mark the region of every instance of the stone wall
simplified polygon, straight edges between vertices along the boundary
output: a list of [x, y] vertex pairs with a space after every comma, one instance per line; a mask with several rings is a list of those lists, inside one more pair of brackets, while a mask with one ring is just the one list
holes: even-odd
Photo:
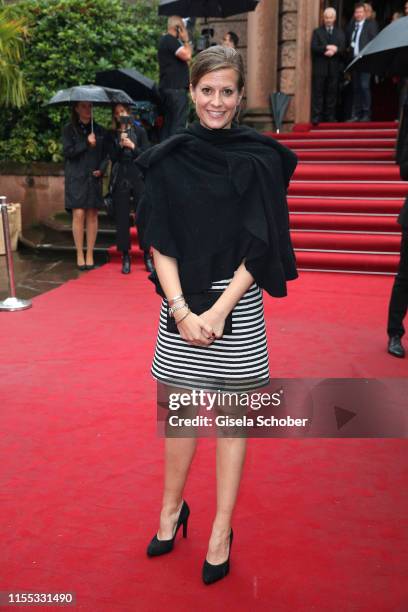
[[21, 206], [22, 222], [23, 229], [39, 222], [51, 216], [56, 213], [64, 210], [64, 179], [62, 166], [58, 164], [34, 164], [27, 166], [16, 164], [4, 164], [0, 164], [0, 189], [1, 195], [6, 195], [8, 202], [19, 202]]

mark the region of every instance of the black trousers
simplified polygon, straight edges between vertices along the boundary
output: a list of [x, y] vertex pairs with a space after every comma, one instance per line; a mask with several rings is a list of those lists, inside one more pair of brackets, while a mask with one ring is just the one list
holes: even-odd
[[322, 119], [323, 115], [327, 119], [331, 120], [335, 118], [336, 114], [337, 99], [338, 93], [339, 74], [336, 72], [333, 74], [329, 74], [326, 76], [319, 75], [314, 74], [312, 81], [312, 119]]
[[371, 73], [359, 72], [353, 69], [352, 74], [353, 98], [353, 104], [352, 115], [359, 118], [366, 117], [371, 118]]
[[405, 332], [403, 321], [408, 309], [408, 228], [404, 228], [402, 233], [401, 246], [401, 253], [398, 271], [394, 281], [389, 307], [387, 332], [389, 336], [397, 336], [402, 337]]
[[116, 245], [118, 250], [127, 252], [130, 248], [130, 216], [131, 210], [136, 210], [137, 205], [143, 188], [143, 183], [141, 177], [134, 177], [134, 180], [123, 179], [119, 179], [113, 193], [113, 199], [115, 215], [116, 229]]
[[186, 127], [188, 112], [188, 102], [187, 91], [183, 89], [160, 89], [160, 93], [162, 101], [162, 105], [164, 116], [164, 124], [160, 136], [160, 140], [162, 141], [168, 138], [177, 132], [177, 131]]

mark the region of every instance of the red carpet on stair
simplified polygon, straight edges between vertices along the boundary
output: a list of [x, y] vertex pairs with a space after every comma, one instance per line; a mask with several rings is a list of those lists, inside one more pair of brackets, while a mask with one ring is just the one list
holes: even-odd
[[329, 181], [326, 174], [326, 180], [314, 181], [301, 181], [296, 179], [292, 181], [289, 190], [289, 195], [304, 195], [360, 198], [358, 197], [369, 198], [387, 197], [400, 198], [401, 207], [408, 190], [407, 184], [401, 181], [385, 181], [381, 182], [367, 181], [363, 182], [358, 180], [350, 181]]
[[353, 131], [358, 130], [397, 130], [399, 125], [395, 122], [360, 122], [356, 123], [350, 122], [341, 123], [333, 122], [321, 123], [313, 127], [311, 123], [300, 123], [295, 125], [293, 129], [294, 132], [308, 132], [312, 129], [315, 131], [324, 131], [334, 129], [349, 130]]
[[292, 147], [296, 153], [300, 161], [333, 162], [342, 162], [346, 161], [353, 162], [360, 162], [360, 164], [375, 162], [386, 162], [394, 164], [395, 162], [395, 155], [394, 151], [381, 149], [373, 150], [337, 149], [336, 148], [328, 149], [321, 147], [315, 147], [316, 150], [306, 150], [301, 148], [297, 149]]
[[326, 180], [337, 181], [341, 180], [346, 181], [400, 181], [400, 175], [398, 166], [386, 164], [374, 164], [338, 163], [330, 166], [326, 163], [314, 163], [312, 164], [299, 164], [294, 175], [294, 180], [304, 181], [306, 180], [313, 181]]
[[[172, 554], [149, 560], [144, 550], [158, 526], [163, 470], [163, 440], [156, 436], [155, 409], [155, 385], [149, 373], [156, 334], [160, 301], [139, 260], [134, 262], [131, 276], [120, 274], [120, 261], [115, 261], [34, 299], [33, 309], [15, 313], [0, 313], [1, 497], [2, 512], [0, 574], [0, 591], [76, 592], [78, 610], [85, 612], [156, 612], [160, 610], [222, 611], [227, 607], [236, 612], [293, 611], [406, 611], [408, 602], [407, 481], [407, 441], [403, 439], [250, 439], [244, 476], [233, 521], [234, 533], [230, 576], [210, 588], [202, 584], [200, 574], [215, 508], [215, 440], [200, 439], [185, 497], [191, 508], [188, 539], [178, 537]], [[385, 321], [392, 277], [319, 273], [302, 273], [299, 279], [289, 284], [289, 296], [283, 300], [264, 296], [272, 377], [407, 377], [407, 361], [393, 358], [386, 353]]]
[[[300, 133], [296, 135], [296, 139], [282, 142], [291, 148], [296, 149], [318, 150], [323, 149], [336, 149], [334, 150], [345, 149], [360, 150], [371, 149], [392, 150], [395, 145], [395, 137], [389, 138], [365, 138], [363, 134], [359, 139], [354, 139], [352, 142], [346, 139], [339, 140], [334, 138], [330, 139], [322, 137], [318, 139], [307, 139], [304, 135]], [[273, 134], [269, 135], [279, 139], [279, 135]]]
[[363, 230], [369, 228], [374, 232], [386, 232], [397, 233], [400, 237], [401, 231], [401, 227], [397, 222], [396, 216], [384, 214], [375, 216], [353, 215], [344, 213], [340, 214], [333, 213], [329, 215], [325, 215], [320, 213], [306, 214], [292, 212], [290, 221], [292, 229], [323, 230], [328, 230], [347, 231], [351, 232]]
[[[396, 139], [397, 128], [391, 129], [384, 128], [380, 130], [376, 129], [367, 129], [361, 130], [356, 127], [353, 129], [344, 129], [338, 123], [336, 128], [328, 129], [318, 129], [320, 130], [311, 129], [307, 134], [307, 138], [310, 140], [334, 139], [339, 140], [344, 139], [344, 140], [352, 143], [355, 139], [365, 138], [382, 139]], [[299, 133], [295, 131], [294, 132], [284, 133], [273, 136], [282, 141], [286, 141], [297, 140], [299, 137]]]
[[299, 212], [303, 211], [308, 213], [319, 212], [324, 212], [336, 214], [354, 213], [362, 215], [366, 214], [371, 220], [371, 215], [393, 215], [395, 221], [401, 208], [401, 198], [382, 198], [376, 197], [370, 198], [358, 197], [335, 197], [321, 196], [309, 197], [300, 194], [297, 196], [290, 196], [288, 197], [290, 211]]
[[408, 184], [400, 179], [399, 169], [395, 162], [395, 146], [397, 134], [396, 122], [360, 123], [325, 123], [315, 126], [308, 124], [295, 125], [292, 133], [279, 134], [264, 132], [296, 152], [299, 162], [289, 189], [288, 200], [293, 240], [299, 266], [305, 270], [317, 270], [392, 274], [396, 273], [399, 257], [401, 228], [395, 220], [408, 193]]

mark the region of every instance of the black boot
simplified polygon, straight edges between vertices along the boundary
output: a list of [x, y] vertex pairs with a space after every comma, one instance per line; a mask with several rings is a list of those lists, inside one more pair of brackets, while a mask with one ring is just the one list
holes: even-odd
[[389, 353], [394, 356], [400, 358], [404, 358], [405, 356], [405, 350], [401, 342], [401, 338], [397, 335], [393, 336], [390, 336], [388, 344], [388, 353]]
[[154, 270], [154, 265], [153, 260], [151, 256], [149, 251], [144, 251], [144, 259], [145, 267], [147, 272], [152, 273]]
[[122, 273], [125, 274], [129, 274], [131, 270], [131, 261], [130, 256], [128, 252], [123, 252], [122, 263]]

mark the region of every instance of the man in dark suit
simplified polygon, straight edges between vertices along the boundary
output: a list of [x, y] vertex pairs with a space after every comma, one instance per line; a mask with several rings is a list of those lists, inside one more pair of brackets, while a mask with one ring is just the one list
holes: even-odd
[[312, 123], [317, 125], [323, 118], [327, 121], [336, 121], [336, 111], [339, 77], [345, 50], [345, 37], [341, 29], [335, 26], [336, 12], [335, 8], [327, 8], [323, 14], [323, 25], [313, 31], [311, 47], [312, 55]]
[[[401, 339], [405, 332], [403, 321], [406, 315], [408, 307], [408, 197], [407, 197], [398, 218], [398, 222], [402, 227], [402, 235], [400, 260], [397, 274], [394, 281], [389, 307], [387, 331], [389, 337], [388, 348], [388, 352], [394, 356], [401, 358], [405, 356], [405, 350], [401, 343]], [[408, 133], [406, 133], [401, 148], [398, 162], [400, 166], [400, 175], [403, 180], [408, 180]], [[408, 110], [408, 106], [404, 106], [404, 110]]]
[[[375, 20], [366, 18], [366, 12], [364, 3], [359, 2], [355, 5], [354, 12], [354, 16], [346, 30], [346, 38], [349, 57], [349, 61], [352, 61], [360, 52], [378, 33], [378, 25]], [[371, 121], [371, 98], [370, 81], [371, 77], [370, 73], [363, 72], [353, 69], [351, 73], [353, 92], [352, 118], [348, 121]]]

